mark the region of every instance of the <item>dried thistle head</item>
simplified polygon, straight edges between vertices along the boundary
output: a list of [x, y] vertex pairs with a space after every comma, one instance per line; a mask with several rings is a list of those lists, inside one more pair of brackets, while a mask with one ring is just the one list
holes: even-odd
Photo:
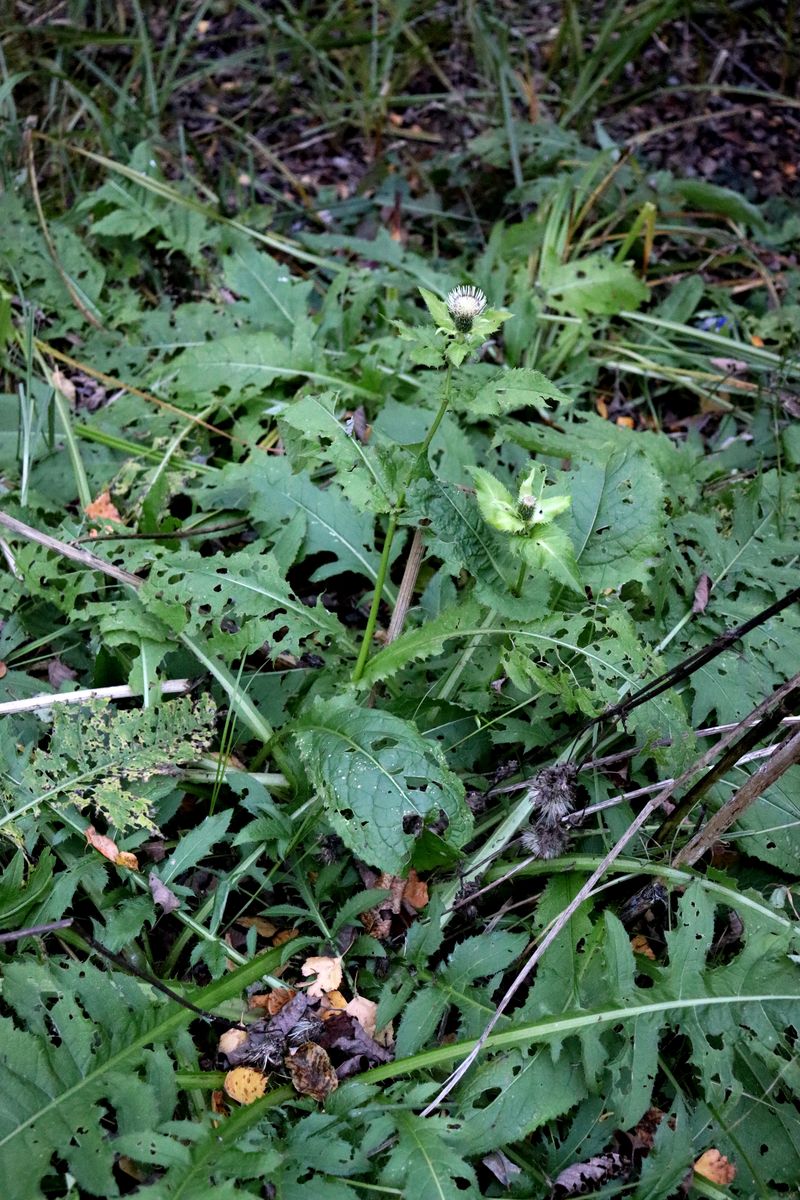
[[521, 843], [527, 852], [542, 860], [547, 860], [559, 857], [566, 850], [568, 843], [568, 834], [561, 826], [553, 826], [540, 822], [521, 835]]
[[529, 790], [529, 797], [535, 811], [539, 814], [540, 820], [552, 826], [556, 825], [575, 808], [575, 794], [577, 778], [577, 769], [572, 763], [553, 765], [544, 769], [537, 774]]

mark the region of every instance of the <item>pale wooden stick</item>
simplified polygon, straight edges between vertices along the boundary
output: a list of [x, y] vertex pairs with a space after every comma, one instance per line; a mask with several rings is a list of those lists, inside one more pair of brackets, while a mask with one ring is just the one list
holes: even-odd
[[411, 603], [424, 552], [424, 546], [421, 532], [418, 527], [414, 533], [400, 586], [388, 629], [386, 643], [391, 643], [399, 636], [402, 631], [406, 616]]
[[710, 819], [703, 829], [680, 850], [673, 860], [672, 866], [693, 865], [735, 822], [754, 801], [791, 766], [800, 761], [800, 731], [774, 748], [772, 755]]
[[[117, 685], [105, 687], [81, 689], [70, 692], [54, 693], [44, 693], [28, 698], [0, 703], [0, 716], [29, 711], [49, 707], [55, 704], [78, 704], [97, 699], [124, 699], [137, 697], [142, 695], [128, 685]], [[165, 694], [183, 694], [189, 692], [194, 684], [188, 679], [165, 680], [158, 685], [160, 691]]]
[[42, 545], [51, 550], [88, 568], [99, 571], [121, 582], [137, 588], [145, 581], [140, 577], [115, 566], [87, 551], [64, 542], [38, 530], [0, 511], [0, 524], [18, 535]]

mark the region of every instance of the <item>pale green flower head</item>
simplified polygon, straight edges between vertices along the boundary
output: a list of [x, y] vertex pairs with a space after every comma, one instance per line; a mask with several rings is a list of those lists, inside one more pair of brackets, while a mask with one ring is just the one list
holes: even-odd
[[520, 483], [518, 495], [518, 513], [528, 526], [547, 524], [564, 512], [571, 506], [571, 496], [565, 495], [544, 497], [546, 473], [543, 467], [534, 463], [530, 470]]
[[512, 496], [505, 486], [485, 469], [477, 467], [470, 470], [475, 482], [477, 503], [481, 515], [488, 525], [501, 532], [518, 534], [526, 532], [526, 524], [519, 514]]

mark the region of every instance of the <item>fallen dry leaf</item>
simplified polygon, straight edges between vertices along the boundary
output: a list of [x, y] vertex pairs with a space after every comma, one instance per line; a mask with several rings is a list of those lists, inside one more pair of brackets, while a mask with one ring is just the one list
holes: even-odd
[[247, 1040], [247, 1030], [232, 1028], [225, 1031], [221, 1036], [219, 1040], [218, 1047], [220, 1053], [228, 1056], [238, 1047]]
[[236, 924], [243, 927], [248, 928], [254, 927], [259, 935], [266, 938], [271, 938], [276, 932], [276, 926], [270, 921], [261, 917], [245, 917], [238, 920]]
[[633, 951], [650, 959], [655, 960], [656, 956], [647, 939], [644, 935], [638, 934], [631, 939], [631, 947]]
[[708, 574], [704, 572], [699, 577], [695, 590], [692, 608], [692, 614], [701, 614], [705, 612], [708, 603], [710, 592], [711, 580]]
[[303, 1095], [307, 1095], [321, 1102], [338, 1087], [338, 1079], [327, 1052], [315, 1042], [307, 1042], [298, 1047], [295, 1053], [286, 1057], [284, 1063], [296, 1091]]
[[328, 1007], [335, 1010], [346, 1010], [348, 1002], [345, 996], [339, 991], [335, 989], [322, 996], [321, 1005], [322, 1008]]
[[279, 947], [299, 936], [299, 931], [295, 929], [279, 931], [273, 938], [273, 946]]
[[371, 1037], [375, 1037], [376, 1027], [377, 1004], [364, 997], [356, 996], [345, 1006], [345, 1011], [356, 1019]]
[[315, 975], [318, 977], [308, 985], [307, 996], [320, 997], [325, 993], [337, 990], [342, 980], [342, 961], [341, 957], [318, 956], [308, 958], [301, 968], [301, 973], [305, 976]]
[[276, 1015], [285, 1005], [295, 997], [296, 993], [295, 989], [289, 988], [282, 988], [280, 989], [275, 989], [268, 994], [268, 999], [266, 1007], [269, 1014], [272, 1016]]
[[88, 844], [116, 865], [127, 869], [138, 870], [138, 861], [135, 855], [129, 852], [119, 851], [113, 840], [105, 835], [99, 834], [91, 824], [85, 831]]
[[161, 880], [156, 873], [151, 871], [148, 877], [148, 884], [155, 903], [160, 906], [165, 914], [171, 913], [176, 909], [180, 907], [180, 900]]
[[416, 870], [411, 868], [408, 874], [403, 891], [402, 897], [404, 901], [411, 905], [414, 909], [419, 910], [423, 908], [428, 904], [429, 898], [427, 883], [419, 879]]
[[73, 406], [76, 400], [76, 387], [72, 380], [67, 377], [60, 369], [57, 368], [52, 371], [52, 381], [54, 386], [68, 401]]
[[258, 1099], [266, 1093], [268, 1078], [263, 1072], [251, 1067], [235, 1067], [226, 1074], [224, 1082], [224, 1089], [227, 1095], [232, 1099], [243, 1105], [249, 1104]]
[[108, 491], [104, 491], [93, 501], [85, 507], [84, 511], [87, 517], [96, 520], [111, 520], [121, 523], [121, 517], [116, 507], [112, 502]]
[[732, 1183], [736, 1176], [736, 1168], [719, 1150], [711, 1148], [705, 1151], [694, 1164], [694, 1172], [713, 1183], [724, 1186]]

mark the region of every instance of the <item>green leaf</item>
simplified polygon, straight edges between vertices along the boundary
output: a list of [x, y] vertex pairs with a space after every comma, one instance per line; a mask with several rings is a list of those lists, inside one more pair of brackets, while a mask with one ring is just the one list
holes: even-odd
[[401, 1187], [404, 1195], [435, 1200], [477, 1200], [479, 1194], [473, 1170], [450, 1145], [450, 1121], [445, 1117], [419, 1117], [412, 1113], [398, 1113], [395, 1118], [398, 1140], [381, 1175], [382, 1181], [388, 1185]]
[[743, 195], [728, 188], [697, 179], [672, 180], [671, 187], [684, 199], [690, 208], [699, 209], [718, 214], [762, 232], [766, 230], [766, 223], [758, 207], [746, 199]]
[[574, 401], [539, 371], [528, 368], [517, 368], [500, 373], [490, 382], [483, 385], [469, 402], [467, 409], [470, 416], [487, 417], [510, 413], [525, 408], [534, 408], [542, 415], [551, 416], [555, 407], [569, 408]]
[[320, 792], [332, 825], [357, 856], [385, 871], [399, 875], [408, 863], [417, 833], [444, 812], [449, 823], [442, 837], [446, 843], [459, 848], [469, 835], [472, 822], [460, 780], [448, 769], [439, 746], [422, 738], [411, 723], [381, 710], [355, 708], [346, 696], [329, 703], [319, 700], [294, 724], [296, 741], [314, 787]]
[[637, 278], [630, 264], [614, 262], [598, 253], [576, 260], [555, 263], [542, 272], [539, 280], [549, 307], [577, 316], [593, 314], [614, 315], [625, 310], [636, 310], [649, 296], [649, 288]]
[[[29, 803], [74, 804], [81, 808], [93, 805], [119, 830], [151, 826], [150, 811], [155, 800], [173, 790], [175, 765], [199, 758], [210, 744], [216, 709], [210, 697], [205, 696], [195, 702], [188, 698], [179, 698], [146, 708], [118, 711], [103, 701], [56, 707], [49, 752], [37, 752], [25, 777]], [[20, 802], [19, 792], [6, 792], [6, 803], [10, 811]]]
[[[114, 1146], [108, 1131], [108, 1112], [113, 1111], [120, 1132], [151, 1129], [154, 1121], [171, 1117], [175, 1087], [168, 1062], [157, 1071], [168, 1083], [159, 1096], [149, 1046], [160, 1047], [196, 1018], [190, 1010], [172, 1003], [154, 1005], [138, 981], [119, 972], [102, 972], [85, 960], [44, 966], [30, 961], [9, 964], [5, 970], [4, 999], [17, 1018], [0, 1018], [4, 1053], [0, 1068], [0, 1086], [6, 1101], [0, 1112], [0, 1190], [6, 1200], [39, 1200], [41, 1177], [51, 1173], [51, 1159], [56, 1153], [88, 1194], [110, 1198], [116, 1194]], [[197, 1005], [211, 1010], [280, 964], [281, 950], [272, 950], [187, 998]], [[163, 1063], [163, 1049], [155, 1051]]]
[[150, 612], [178, 633], [203, 638], [208, 647], [221, 653], [228, 661], [237, 654], [253, 651], [268, 641], [282, 650], [297, 652], [305, 638], [338, 639], [347, 636], [339, 621], [319, 603], [310, 608], [295, 597], [272, 555], [258, 555], [249, 550], [228, 556], [221, 554], [205, 557], [198, 553], [184, 552], [153, 564], [149, 578], [138, 594]]
[[565, 519], [582, 577], [593, 589], [616, 588], [631, 580], [647, 581], [661, 547], [666, 521], [664, 506], [664, 486], [660, 476], [643, 455], [630, 449], [612, 454], [605, 463], [595, 465], [584, 463], [568, 474], [568, 489], [572, 496], [571, 515]]
[[558, 583], [565, 585], [578, 594], [584, 597], [584, 590], [572, 542], [568, 534], [555, 524], [541, 529], [535, 536], [516, 537], [511, 544], [512, 551], [518, 554], [534, 570], [542, 570]]
[[450, 331], [455, 329], [454, 325], [446, 304], [431, 292], [424, 288], [420, 287], [419, 291], [433, 319], [440, 328]]

